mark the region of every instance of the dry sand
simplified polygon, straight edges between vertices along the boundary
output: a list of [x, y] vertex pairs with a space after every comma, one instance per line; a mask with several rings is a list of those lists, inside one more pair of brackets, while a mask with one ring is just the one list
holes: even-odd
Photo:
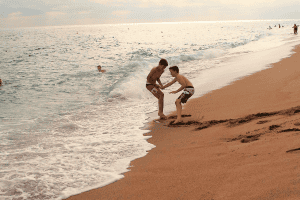
[[70, 197], [69, 200], [98, 199], [104, 200], [109, 199], [166, 199], [229, 200], [253, 199], [270, 200], [276, 199], [293, 200], [300, 199], [300, 49], [299, 45], [292, 56], [272, 65], [272, 67], [239, 80], [227, 86], [209, 93], [199, 98], [189, 100], [183, 110], [184, 120], [183, 125], [173, 126], [168, 124], [177, 116], [174, 112], [167, 121], [160, 123], [151, 122], [151, 132], [147, 134], [153, 136], [147, 141], [157, 146], [144, 157], [132, 161], [130, 171], [124, 174], [125, 178], [101, 188]]

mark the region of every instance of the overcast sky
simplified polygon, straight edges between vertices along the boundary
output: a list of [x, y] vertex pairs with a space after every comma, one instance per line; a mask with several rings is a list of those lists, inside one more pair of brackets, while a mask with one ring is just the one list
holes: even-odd
[[0, 28], [23, 27], [42, 26], [65, 25], [102, 24], [129, 23], [160, 22], [195, 21], [211, 21], [234, 20], [253, 20], [276, 19], [300, 19], [300, 0], [0, 0]]

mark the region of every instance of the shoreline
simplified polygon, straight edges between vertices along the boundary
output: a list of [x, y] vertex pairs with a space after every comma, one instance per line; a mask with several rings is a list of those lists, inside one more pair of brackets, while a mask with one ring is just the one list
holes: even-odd
[[[262, 51], [253, 52], [239, 55], [234, 57], [226, 58], [225, 61], [220, 60], [221, 65], [202, 71], [199, 75], [194, 78], [189, 79], [194, 85], [196, 92], [189, 100], [201, 97], [213, 91], [220, 89], [248, 76], [269, 68], [273, 64], [281, 61], [282, 59], [290, 57], [296, 45], [290, 42], [280, 46], [269, 49], [266, 49]], [[164, 111], [165, 115], [169, 115], [177, 110], [174, 103], [177, 98], [180, 94], [169, 94], [165, 90], [164, 107]], [[148, 116], [148, 123], [158, 118], [157, 114], [158, 110], [145, 114]], [[276, 55], [275, 59], [272, 55]], [[259, 59], [255, 58], [259, 57]]]
[[[109, 185], [73, 196], [67, 199], [205, 199], [283, 199], [300, 197], [300, 173], [297, 173], [299, 164], [300, 151], [298, 151], [300, 139], [296, 138], [300, 131], [300, 101], [300, 70], [299, 66], [300, 58], [300, 44], [294, 48], [295, 53], [268, 68], [237, 80], [226, 86], [208, 93], [198, 98], [190, 99], [183, 109], [182, 114], [187, 116], [183, 118], [185, 124], [178, 126], [167, 126], [171, 119], [161, 123], [151, 123], [148, 129], [152, 130], [146, 136], [153, 136], [146, 141], [157, 146], [145, 156], [132, 161], [128, 172], [124, 173], [125, 177]], [[177, 112], [173, 112], [168, 116], [174, 116]]]

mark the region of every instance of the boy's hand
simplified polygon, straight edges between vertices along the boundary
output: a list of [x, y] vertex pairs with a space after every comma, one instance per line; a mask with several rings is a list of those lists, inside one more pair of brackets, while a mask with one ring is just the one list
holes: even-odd
[[171, 94], [176, 94], [177, 92], [176, 91], [172, 91], [172, 92], [169, 93]]

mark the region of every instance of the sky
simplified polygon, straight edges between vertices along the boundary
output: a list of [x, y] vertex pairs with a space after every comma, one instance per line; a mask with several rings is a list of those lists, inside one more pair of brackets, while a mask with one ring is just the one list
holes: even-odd
[[83, 25], [98, 24], [144, 23], [155, 22], [173, 22], [196, 21], [213, 21], [236, 20], [261, 20], [284, 19], [300, 19], [300, 0], [0, 0], [0, 28], [30, 27], [41, 26]]

